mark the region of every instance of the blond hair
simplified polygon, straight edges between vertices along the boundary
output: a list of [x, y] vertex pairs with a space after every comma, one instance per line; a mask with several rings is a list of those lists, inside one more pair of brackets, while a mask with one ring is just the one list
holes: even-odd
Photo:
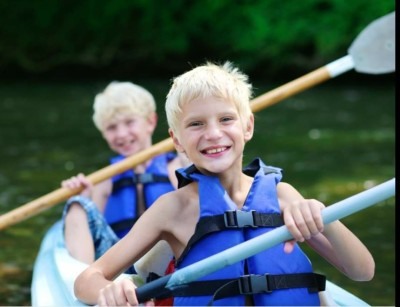
[[237, 68], [235, 68], [231, 62], [227, 61], [223, 65], [219, 65], [209, 62], [201, 66], [195, 68], [175, 78], [167, 97], [165, 107], [168, 124], [173, 131], [177, 133], [178, 124], [183, 105], [197, 98], [215, 97], [224, 99], [234, 102], [243, 123], [246, 123], [252, 113], [250, 106], [250, 100], [252, 96], [252, 86], [248, 81], [248, 76], [243, 73]]
[[121, 114], [128, 115], [139, 115], [147, 118], [151, 113], [156, 112], [156, 104], [152, 94], [141, 86], [128, 82], [122, 82], [112, 81], [104, 90], [104, 91], [96, 95], [93, 107], [94, 111], [93, 120], [96, 126], [100, 131], [104, 130], [106, 124]]

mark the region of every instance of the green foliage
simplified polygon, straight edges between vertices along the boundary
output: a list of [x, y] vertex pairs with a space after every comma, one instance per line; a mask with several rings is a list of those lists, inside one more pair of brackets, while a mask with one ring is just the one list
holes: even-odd
[[266, 76], [272, 76], [288, 70], [309, 70], [343, 55], [357, 34], [371, 21], [394, 10], [396, 3], [392, 0], [355, 0], [351, 1], [335, 0], [265, 0], [251, 1], [205, 0], [201, 1], [121, 0], [106, 1], [102, 0], [72, 0], [12, 1], [2, 0], [0, 8], [3, 13], [0, 23], [0, 69], [7, 71], [16, 68], [25, 71], [38, 73], [59, 69], [67, 69], [72, 66], [101, 71], [127, 72], [134, 75], [137, 71], [150, 73], [163, 72], [170, 74], [180, 73], [191, 66], [207, 60], [219, 61], [230, 60], [240, 64], [247, 72], [259, 72]]

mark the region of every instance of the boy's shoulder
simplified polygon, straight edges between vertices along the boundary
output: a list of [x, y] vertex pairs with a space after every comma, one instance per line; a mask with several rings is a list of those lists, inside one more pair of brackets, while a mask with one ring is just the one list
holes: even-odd
[[192, 210], [198, 210], [198, 199], [197, 190], [195, 187], [195, 182], [179, 189], [171, 191], [160, 196], [147, 211], [151, 211], [158, 219], [160, 218], [164, 220], [167, 219], [179, 220], [187, 218], [196, 212]]

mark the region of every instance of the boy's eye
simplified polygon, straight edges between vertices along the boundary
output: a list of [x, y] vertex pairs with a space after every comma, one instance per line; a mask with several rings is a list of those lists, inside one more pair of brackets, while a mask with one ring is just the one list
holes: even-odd
[[108, 131], [112, 131], [116, 129], [116, 125], [109, 125], [107, 126], [106, 127], [107, 132]]
[[231, 117], [222, 117], [221, 120], [221, 122], [226, 122], [234, 119]]
[[201, 122], [197, 121], [195, 122], [191, 122], [187, 125], [190, 127], [200, 126], [201, 124]]

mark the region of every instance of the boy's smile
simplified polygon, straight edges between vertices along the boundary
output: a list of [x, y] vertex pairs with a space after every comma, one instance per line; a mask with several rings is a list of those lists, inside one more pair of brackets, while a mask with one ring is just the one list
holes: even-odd
[[221, 147], [206, 149], [202, 150], [202, 153], [209, 155], [213, 155], [224, 152], [224, 151], [228, 150], [228, 147], [227, 147], [223, 146], [225, 147]]
[[106, 126], [103, 132], [103, 136], [112, 150], [126, 157], [131, 155], [144, 149], [151, 146], [151, 136], [155, 127], [155, 122], [150, 119], [135, 115], [120, 115]]

